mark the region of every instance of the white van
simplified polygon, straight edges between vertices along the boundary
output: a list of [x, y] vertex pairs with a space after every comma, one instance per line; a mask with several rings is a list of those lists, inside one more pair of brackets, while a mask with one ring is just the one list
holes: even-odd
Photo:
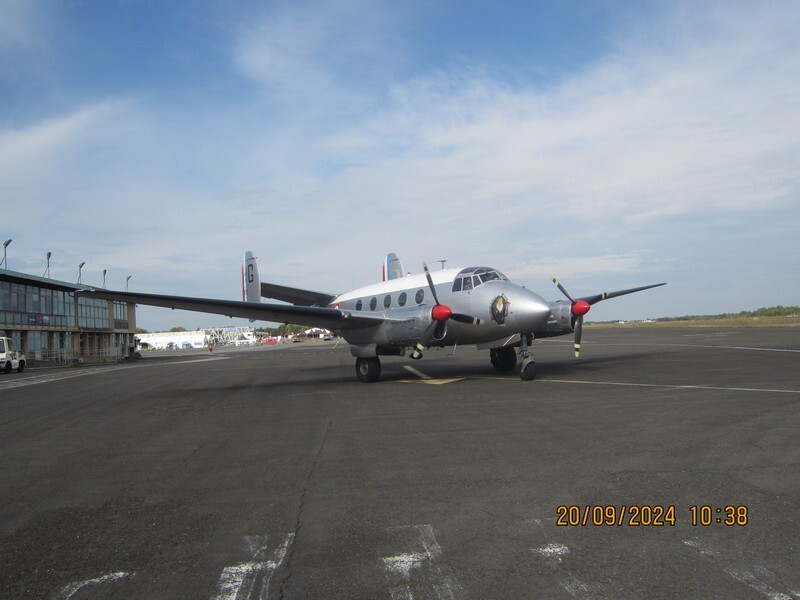
[[26, 363], [26, 356], [21, 352], [17, 351], [12, 339], [7, 337], [0, 337], [0, 368], [9, 374], [14, 369], [21, 373], [25, 369]]

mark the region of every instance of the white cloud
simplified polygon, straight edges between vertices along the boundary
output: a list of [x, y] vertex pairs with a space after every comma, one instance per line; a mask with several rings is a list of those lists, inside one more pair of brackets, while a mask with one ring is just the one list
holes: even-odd
[[[412, 62], [401, 51], [410, 40], [393, 38], [396, 15], [359, 2], [322, 5], [287, 4], [243, 21], [230, 51], [236, 68], [257, 90], [220, 104], [201, 98], [178, 107], [161, 105], [156, 94], [143, 100], [100, 100], [45, 121], [0, 132], [0, 191], [25, 197], [42, 224], [57, 221], [67, 232], [60, 242], [70, 275], [75, 261], [94, 258], [134, 274], [138, 290], [237, 297], [240, 254], [247, 248], [262, 256], [266, 277], [283, 283], [335, 292], [377, 279], [382, 254], [395, 250], [414, 272], [423, 260], [450, 259], [449, 265], [491, 264], [515, 277], [547, 285], [551, 274], [567, 280], [575, 292], [602, 279], [609, 287], [639, 285], [644, 271], [660, 280], [716, 267], [698, 277], [720, 289], [730, 284], [730, 270], [768, 243], [786, 243], [788, 229], [775, 234], [773, 214], [786, 224], [797, 211], [800, 164], [800, 45], [796, 38], [800, 11], [794, 4], [734, 5], [716, 13], [689, 3], [618, 38], [614, 51], [556, 81], [526, 80], [521, 65], [506, 65], [502, 74], [472, 57], [452, 66], [442, 62], [409, 78], [396, 66]], [[31, 262], [35, 265], [50, 242], [42, 232], [30, 232]], [[747, 226], [750, 253], [720, 218], [734, 214], [736, 227]], [[4, 221], [7, 228], [30, 229], [23, 216]], [[59, 213], [65, 202], [90, 208]], [[788, 263], [790, 251], [777, 258]]]

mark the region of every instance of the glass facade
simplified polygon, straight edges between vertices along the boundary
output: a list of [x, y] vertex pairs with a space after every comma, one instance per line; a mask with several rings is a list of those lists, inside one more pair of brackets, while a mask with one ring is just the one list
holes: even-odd
[[134, 308], [125, 303], [79, 297], [76, 302], [75, 293], [80, 287], [63, 282], [31, 276], [15, 272], [0, 271], [0, 336], [11, 337], [30, 360], [67, 360], [75, 357], [93, 356], [111, 358], [126, 354], [133, 342], [135, 325]]

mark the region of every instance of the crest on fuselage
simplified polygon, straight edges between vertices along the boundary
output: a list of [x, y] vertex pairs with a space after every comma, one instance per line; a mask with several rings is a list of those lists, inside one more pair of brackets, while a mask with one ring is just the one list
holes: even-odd
[[504, 325], [508, 314], [508, 307], [510, 303], [505, 295], [502, 294], [494, 298], [491, 305], [491, 317], [498, 325]]

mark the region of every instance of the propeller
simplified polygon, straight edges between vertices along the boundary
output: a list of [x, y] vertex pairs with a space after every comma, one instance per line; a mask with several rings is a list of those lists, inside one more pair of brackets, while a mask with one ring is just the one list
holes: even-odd
[[574, 346], [575, 358], [579, 357], [580, 351], [580, 344], [582, 333], [583, 316], [589, 311], [592, 305], [603, 300], [621, 296], [665, 285], [667, 283], [661, 283], [622, 290], [610, 292], [604, 292], [600, 294], [574, 300], [560, 282], [553, 276], [552, 280], [558, 288], [567, 298], [571, 303], [571, 312], [576, 317], [575, 328], [575, 337]]
[[563, 286], [554, 276], [552, 280], [558, 288], [566, 297], [571, 303], [571, 312], [576, 318], [574, 331], [575, 335], [574, 342], [574, 354], [577, 359], [580, 354], [580, 345], [582, 334], [582, 330], [583, 316], [591, 309], [591, 303], [581, 299], [575, 301]]
[[435, 304], [432, 309], [431, 315], [434, 322], [432, 324], [425, 333], [423, 338], [416, 343], [410, 357], [415, 360], [422, 358], [422, 352], [434, 336], [438, 328], [443, 326], [448, 319], [467, 324], [475, 325], [479, 325], [483, 323], [482, 319], [461, 313], [454, 313], [450, 307], [440, 303], [435, 288], [429, 269], [426, 263], [423, 260], [423, 266], [427, 281], [433, 297]]

